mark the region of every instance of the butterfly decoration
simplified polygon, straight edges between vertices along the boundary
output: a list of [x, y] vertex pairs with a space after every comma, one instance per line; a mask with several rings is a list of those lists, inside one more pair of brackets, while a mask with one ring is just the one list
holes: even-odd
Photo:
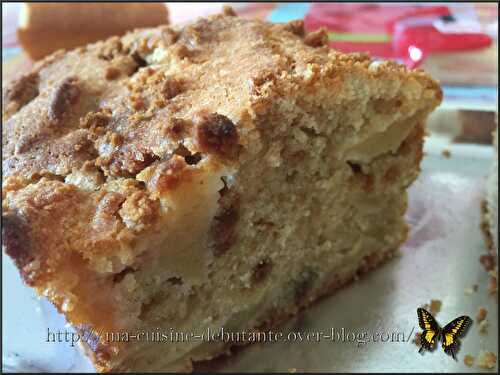
[[443, 328], [441, 328], [433, 316], [426, 310], [422, 308], [418, 308], [417, 313], [420, 327], [423, 331], [420, 337], [421, 346], [418, 353], [421, 353], [423, 349], [430, 351], [434, 350], [436, 344], [440, 339], [442, 342], [442, 347], [445, 353], [452, 356], [456, 361], [456, 357], [455, 355], [458, 349], [459, 342], [458, 339], [466, 330], [472, 322], [471, 318], [467, 316], [461, 316], [451, 321]]

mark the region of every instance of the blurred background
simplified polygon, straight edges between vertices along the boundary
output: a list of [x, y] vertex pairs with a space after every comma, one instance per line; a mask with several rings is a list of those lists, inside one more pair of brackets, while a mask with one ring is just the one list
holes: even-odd
[[[73, 4], [52, 4], [52, 8], [43, 10], [32, 10], [26, 15], [25, 3], [2, 3], [3, 16], [2, 42], [3, 78], [10, 79], [30, 64], [32, 59], [47, 53], [47, 48], [57, 48], [57, 40], [62, 46], [79, 38], [98, 39], [136, 27], [153, 26], [160, 23], [182, 24], [198, 17], [220, 12], [224, 5], [231, 5], [239, 16], [267, 20], [273, 22], [286, 22], [293, 19], [304, 19], [306, 31], [311, 31], [324, 26], [328, 29], [332, 48], [347, 52], [370, 52], [374, 58], [395, 60], [412, 68], [422, 68], [442, 83], [444, 94], [443, 106], [430, 119], [429, 128], [454, 142], [490, 143], [498, 97], [498, 5], [493, 3], [369, 3], [165, 3], [168, 12], [164, 13], [154, 10], [125, 10], [132, 3], [116, 5], [122, 8], [107, 11], [124, 13], [119, 17], [108, 17], [102, 4], [91, 4], [102, 9], [86, 13]], [[101, 34], [95, 32], [102, 27]], [[87, 16], [91, 22], [84, 22]], [[45, 29], [54, 30], [52, 34]]]

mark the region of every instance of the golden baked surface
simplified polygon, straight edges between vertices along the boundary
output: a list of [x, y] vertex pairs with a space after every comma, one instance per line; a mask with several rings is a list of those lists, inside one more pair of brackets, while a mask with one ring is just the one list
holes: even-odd
[[[340, 54], [322, 45], [322, 34], [304, 37], [300, 23], [274, 25], [217, 14], [176, 31], [169, 27], [133, 32], [122, 38], [114, 38], [66, 53], [60, 52], [35, 65], [32, 71], [11, 82], [3, 91], [3, 177], [18, 176], [30, 179], [47, 174], [65, 176], [89, 163], [94, 165], [107, 177], [133, 177], [151, 163], [173, 152], [181, 142], [193, 153], [206, 152], [228, 156], [227, 146], [219, 147], [217, 136], [208, 145], [204, 125], [210, 118], [196, 116], [197, 112], [217, 113], [231, 119], [240, 136], [240, 144], [245, 145], [252, 141], [248, 134], [252, 128], [252, 115], [275, 81], [307, 82], [311, 85], [318, 79], [342, 80], [342, 72], [353, 67], [373, 79], [388, 74], [406, 73], [401, 66], [388, 64], [373, 72], [369, 70], [370, 60], [367, 56]], [[421, 81], [428, 77], [415, 71], [414, 78]], [[436, 86], [429, 79], [428, 86]]]

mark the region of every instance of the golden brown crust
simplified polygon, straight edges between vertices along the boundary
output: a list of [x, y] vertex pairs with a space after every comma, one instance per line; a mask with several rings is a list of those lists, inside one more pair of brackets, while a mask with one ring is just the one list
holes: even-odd
[[68, 77], [62, 81], [53, 93], [49, 106], [48, 113], [49, 120], [56, 123], [61, 121], [65, 113], [70, 111], [72, 109], [70, 107], [76, 103], [80, 94], [80, 90], [78, 81], [78, 77]]
[[317, 30], [306, 35], [304, 39], [304, 43], [309, 46], [314, 47], [322, 47], [327, 45], [329, 40], [327, 30], [324, 28], [322, 28]]
[[9, 116], [17, 111], [31, 100], [35, 98], [38, 94], [39, 74], [35, 70], [33, 72], [23, 75], [12, 81], [10, 85], [3, 92], [2, 101], [4, 116]]
[[149, 169], [151, 176], [147, 183], [148, 188], [151, 192], [155, 192], [161, 194], [174, 189], [182, 182], [189, 181], [193, 175], [193, 171], [189, 167], [184, 156], [174, 155], [172, 157], [165, 161], [154, 163]]
[[39, 286], [51, 279], [54, 273], [58, 272], [63, 265], [68, 265], [70, 257], [83, 263], [85, 259], [96, 262], [117, 251], [122, 243], [129, 243], [142, 231], [153, 224], [157, 218], [159, 209], [157, 201], [147, 196], [134, 181], [123, 181], [123, 192], [101, 190], [89, 191], [81, 189], [74, 185], [43, 177], [38, 182], [30, 184], [22, 189], [14, 192], [7, 192], [3, 203], [4, 239], [3, 244], [7, 253], [13, 257], [24, 276], [26, 282], [34, 286]]
[[[235, 125], [241, 144], [247, 144], [246, 135], [253, 125], [246, 119], [247, 114], [260, 113], [268, 107], [272, 98], [298, 85], [338, 85], [349, 68], [368, 79], [388, 77], [417, 80], [440, 96], [441, 92], [436, 83], [419, 71], [409, 72], [397, 64], [384, 64], [377, 69], [371, 69], [369, 56], [359, 54], [343, 55], [327, 48], [316, 48], [323, 43], [324, 32], [318, 32], [303, 36], [301, 23], [297, 21], [284, 25], [272, 25], [225, 15], [218, 15], [175, 30], [167, 26], [133, 32], [121, 38], [116, 37], [63, 54], [57, 53], [38, 64], [25, 76], [4, 88], [3, 175], [19, 175], [29, 178], [44, 171], [64, 176], [87, 161], [99, 159], [106, 175], [132, 177], [158, 158], [162, 158], [183, 143], [188, 144], [191, 153], [202, 152], [207, 143], [191, 141], [196, 136], [195, 125], [196, 113], [200, 111], [224, 116]], [[84, 119], [92, 113], [109, 112], [109, 120], [99, 126], [100, 132], [87, 133]], [[175, 137], [168, 131], [174, 118], [184, 123], [184, 131]], [[120, 145], [109, 144], [107, 132], [117, 134], [122, 141]], [[88, 152], [82, 153], [81, 142], [85, 143], [85, 138], [91, 139]], [[190, 57], [178, 55], [183, 49]], [[60, 126], [52, 125], [61, 120]]]
[[23, 278], [27, 279], [29, 275], [24, 269], [24, 267], [30, 264], [34, 259], [34, 254], [32, 254], [32, 244], [30, 232], [31, 228], [24, 218], [12, 212], [2, 216], [2, 240], [6, 250], [6, 254], [12, 258], [17, 267], [21, 270]]
[[216, 113], [199, 112], [195, 116], [196, 136], [195, 136], [199, 151], [205, 153], [210, 153], [217, 154], [224, 158], [233, 159], [237, 158], [239, 149], [238, 140], [238, 133], [235, 125], [230, 119], [223, 115]]

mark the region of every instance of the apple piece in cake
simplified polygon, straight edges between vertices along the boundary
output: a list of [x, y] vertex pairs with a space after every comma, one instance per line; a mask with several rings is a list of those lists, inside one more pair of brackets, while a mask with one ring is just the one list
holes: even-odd
[[[28, 285], [51, 300], [81, 332], [131, 332], [153, 330], [201, 333], [209, 329], [243, 332], [272, 325], [397, 253], [408, 232], [404, 219], [408, 186], [418, 177], [426, 117], [443, 99], [439, 85], [422, 71], [411, 71], [392, 62], [374, 62], [365, 54], [345, 54], [329, 49], [324, 31], [305, 34], [301, 22], [274, 24], [238, 18], [228, 11], [179, 28], [165, 27], [137, 31], [65, 53], [61, 51], [34, 65], [31, 71], [7, 85], [3, 91], [3, 245]], [[161, 344], [149, 341], [111, 342], [100, 336], [83, 344], [99, 371], [170, 371], [191, 369], [192, 361], [205, 360], [227, 351], [231, 343], [196, 341]]]

